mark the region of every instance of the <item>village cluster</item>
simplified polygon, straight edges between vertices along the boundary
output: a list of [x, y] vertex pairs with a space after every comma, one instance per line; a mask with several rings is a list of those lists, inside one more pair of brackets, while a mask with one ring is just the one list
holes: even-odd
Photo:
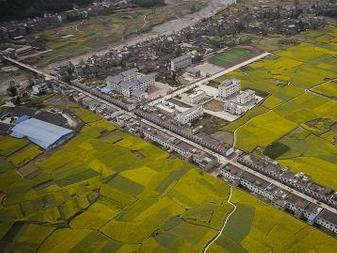
[[[219, 19], [211, 18], [203, 20], [196, 26], [189, 27], [173, 35], [156, 38], [116, 50], [111, 50], [100, 56], [93, 56], [76, 64], [70, 62], [55, 69], [52, 76], [15, 60], [29, 52], [31, 48], [22, 48], [21, 51], [9, 49], [3, 51], [0, 56], [0, 60], [11, 62], [45, 77], [35, 79], [31, 82], [19, 83], [13, 81], [9, 90], [13, 92], [12, 106], [0, 106], [0, 133], [19, 138], [27, 138], [45, 150], [49, 150], [63, 143], [76, 135], [81, 126], [81, 122], [69, 112], [55, 108], [51, 111], [33, 110], [19, 105], [25, 97], [37, 97], [54, 92], [62, 95], [131, 133], [161, 146], [173, 156], [177, 156], [197, 165], [202, 169], [236, 186], [241, 187], [269, 203], [329, 232], [337, 233], [337, 196], [336, 191], [318, 184], [303, 173], [293, 173], [267, 157], [257, 157], [252, 154], [242, 152], [226, 141], [216, 138], [208, 132], [209, 126], [202, 121], [205, 117], [213, 117], [226, 123], [233, 121], [241, 117], [264, 99], [258, 92], [243, 85], [240, 80], [232, 79], [222, 80], [216, 87], [210, 82], [225, 73], [226, 67], [217, 67], [213, 72], [202, 71], [201, 66], [221, 48], [223, 53], [226, 49], [226, 44], [215, 45], [211, 40], [216, 36], [234, 35], [240, 31], [258, 34], [274, 33], [291, 34], [321, 26], [325, 21], [318, 14], [332, 15], [336, 9], [336, 4], [317, 4], [312, 6], [300, 5], [283, 6], [279, 10], [266, 5], [247, 11], [238, 10], [230, 15]], [[122, 1], [128, 5], [133, 1]], [[101, 3], [96, 7], [105, 8]], [[14, 33], [15, 37], [24, 35]], [[188, 79], [184, 86], [180, 84]], [[264, 58], [268, 54], [261, 54]]]

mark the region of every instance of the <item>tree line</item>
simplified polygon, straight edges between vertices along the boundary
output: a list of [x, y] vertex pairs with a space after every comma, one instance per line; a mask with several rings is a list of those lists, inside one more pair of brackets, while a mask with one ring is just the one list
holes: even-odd
[[76, 6], [81, 6], [90, 4], [94, 0], [0, 0], [0, 22], [11, 20], [17, 20], [24, 19], [29, 17], [33, 17], [42, 16], [46, 12], [54, 13], [57, 12], [69, 10]]

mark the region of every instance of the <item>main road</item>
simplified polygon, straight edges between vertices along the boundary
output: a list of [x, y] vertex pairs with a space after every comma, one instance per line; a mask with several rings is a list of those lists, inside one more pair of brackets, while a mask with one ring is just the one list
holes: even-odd
[[[253, 175], [273, 184], [283, 190], [291, 193], [310, 202], [311, 202], [336, 214], [337, 214], [337, 209], [326, 204], [320, 202], [312, 197], [307, 195], [292, 188], [274, 179], [264, 175], [245, 166], [235, 161], [231, 160], [224, 156], [215, 152], [188, 139], [158, 125], [143, 118], [140, 118], [133, 113], [125, 110], [93, 94], [76, 87], [63, 82], [59, 81], [58, 78], [42, 71], [36, 69], [30, 66], [7, 57], [4, 57], [4, 59], [20, 67], [33, 72], [60, 83], [61, 85], [70, 87], [86, 95], [99, 102], [107, 105], [118, 110], [123, 113], [128, 115], [158, 130], [166, 133], [192, 146], [201, 150], [218, 158], [219, 162], [223, 164], [231, 164]], [[211, 80], [217, 77], [218, 73], [217, 75], [207, 78]]]

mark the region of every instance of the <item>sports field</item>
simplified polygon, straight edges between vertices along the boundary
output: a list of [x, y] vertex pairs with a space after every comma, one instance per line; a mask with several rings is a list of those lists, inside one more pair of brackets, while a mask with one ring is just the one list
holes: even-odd
[[337, 75], [337, 28], [329, 25], [324, 31], [305, 34], [308, 40], [286, 50], [273, 52], [274, 56], [270, 58], [254, 63], [243, 69], [231, 73], [216, 80], [219, 81], [230, 78], [236, 78], [241, 80], [243, 88], [249, 87], [259, 91], [268, 93], [269, 95], [262, 105], [250, 111], [240, 119], [226, 126], [222, 129], [236, 134], [236, 146], [243, 150], [253, 152], [257, 147], [266, 148], [270, 154], [283, 164], [290, 167], [295, 171], [303, 171], [322, 184], [337, 188], [337, 180], [335, 179], [337, 159], [337, 134], [333, 127], [337, 121], [337, 103], [336, 99], [337, 89], [336, 81]]
[[217, 54], [209, 59], [209, 63], [222, 67], [226, 67], [237, 64], [238, 63], [246, 59], [253, 57], [256, 53], [253, 49], [247, 48], [240, 47], [236, 48], [232, 48], [224, 51], [224, 52]]

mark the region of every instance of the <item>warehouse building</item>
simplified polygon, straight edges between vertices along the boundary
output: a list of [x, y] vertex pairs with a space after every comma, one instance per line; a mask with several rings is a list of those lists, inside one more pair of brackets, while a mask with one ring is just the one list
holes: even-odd
[[29, 116], [23, 116], [16, 121], [16, 125], [11, 129], [11, 136], [17, 138], [26, 138], [35, 144], [46, 150], [48, 150], [56, 146], [61, 144], [72, 137], [74, 135], [74, 131], [69, 129], [64, 128], [38, 119], [27, 117]]

